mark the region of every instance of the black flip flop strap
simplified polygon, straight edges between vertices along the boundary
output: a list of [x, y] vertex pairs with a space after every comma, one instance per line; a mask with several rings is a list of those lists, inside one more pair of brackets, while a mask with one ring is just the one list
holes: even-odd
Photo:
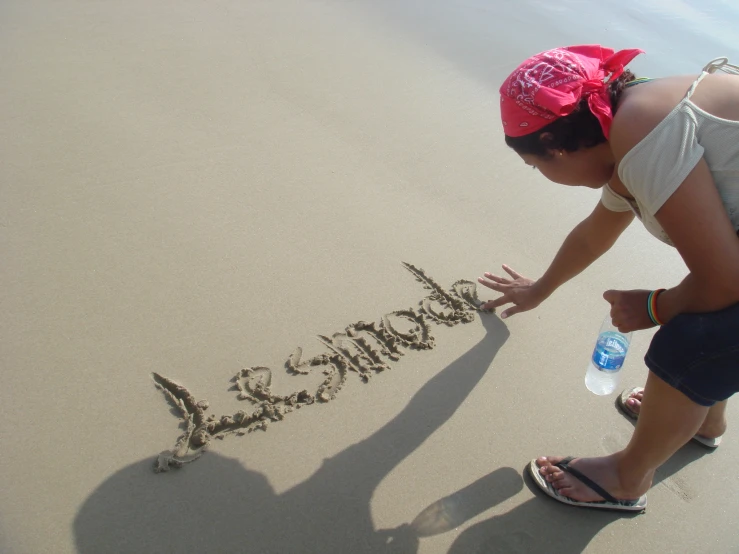
[[569, 464], [575, 457], [567, 457], [559, 463], [555, 464], [555, 466], [572, 475], [605, 499], [608, 502], [616, 504], [625, 504], [625, 502], [616, 499], [595, 482], [575, 468], [570, 466]]

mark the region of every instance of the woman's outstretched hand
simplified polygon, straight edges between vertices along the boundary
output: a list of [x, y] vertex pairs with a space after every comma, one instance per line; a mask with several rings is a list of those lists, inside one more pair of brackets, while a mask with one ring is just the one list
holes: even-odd
[[482, 307], [486, 310], [491, 310], [509, 303], [515, 304], [504, 311], [501, 315], [502, 320], [515, 314], [533, 309], [540, 305], [546, 297], [535, 287], [536, 281], [525, 277], [521, 275], [507, 265], [502, 265], [503, 269], [509, 274], [511, 278], [502, 277], [486, 272], [483, 277], [478, 278], [477, 282], [504, 295], [491, 301], [486, 302]]

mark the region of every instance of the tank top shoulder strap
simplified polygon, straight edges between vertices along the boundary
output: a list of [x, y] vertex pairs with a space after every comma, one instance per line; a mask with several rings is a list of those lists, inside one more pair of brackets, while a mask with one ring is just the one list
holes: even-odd
[[728, 58], [724, 57], [719, 57], [709, 62], [703, 69], [704, 72], [709, 73], [714, 73], [719, 70], [731, 74], [739, 75], [739, 66], [729, 63]]
[[698, 85], [708, 73], [704, 70], [700, 75], [692, 84], [690, 88], [685, 96], [685, 99], [690, 99]]
[[685, 97], [687, 100], [691, 97], [697, 86], [703, 79], [706, 75], [714, 73], [720, 70], [726, 73], [737, 75], [739, 75], [739, 66], [730, 63], [727, 57], [721, 57], [710, 61], [703, 69], [699, 77], [692, 84]]

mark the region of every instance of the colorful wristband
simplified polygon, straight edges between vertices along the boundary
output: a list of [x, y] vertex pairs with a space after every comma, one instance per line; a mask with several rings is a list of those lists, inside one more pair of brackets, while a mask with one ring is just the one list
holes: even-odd
[[654, 324], [660, 326], [665, 324], [659, 319], [657, 312], [657, 300], [660, 294], [666, 290], [664, 289], [658, 289], [651, 292], [649, 295], [647, 303], [647, 308], [650, 319]]

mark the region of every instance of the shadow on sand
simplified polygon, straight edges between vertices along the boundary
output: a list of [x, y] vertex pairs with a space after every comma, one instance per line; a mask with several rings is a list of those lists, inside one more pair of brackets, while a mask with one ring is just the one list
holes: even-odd
[[[246, 469], [240, 462], [209, 452], [201, 460], [181, 470], [155, 476], [150, 458], [123, 468], [100, 485], [83, 504], [73, 524], [77, 547], [81, 554], [118, 553], [302, 553], [416, 553], [422, 537], [441, 533], [456, 527], [518, 493], [524, 487], [520, 472], [512, 468], [499, 468], [452, 495], [442, 498], [418, 514], [412, 522], [390, 530], [375, 530], [370, 512], [371, 497], [382, 480], [452, 416], [492, 365], [495, 355], [508, 338], [508, 331], [496, 316], [484, 315], [480, 318], [488, 331], [481, 341], [426, 383], [398, 416], [365, 440], [351, 446], [325, 462], [309, 479], [278, 495], [263, 474]], [[450, 550], [454, 553], [490, 552], [581, 551], [602, 527], [622, 515], [575, 510], [537, 496], [508, 512], [478, 523], [461, 533]], [[668, 474], [690, 462], [674, 457]]]

